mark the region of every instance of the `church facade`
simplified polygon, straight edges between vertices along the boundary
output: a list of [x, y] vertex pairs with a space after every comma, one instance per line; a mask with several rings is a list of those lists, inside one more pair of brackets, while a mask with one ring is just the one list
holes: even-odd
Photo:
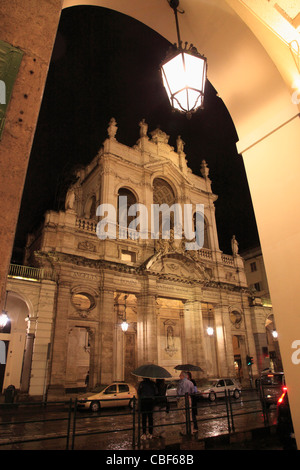
[[[59, 396], [67, 391], [85, 388], [87, 376], [89, 386], [119, 380], [134, 382], [133, 370], [143, 363], [152, 362], [166, 368], [173, 377], [178, 377], [175, 365], [186, 363], [198, 365], [203, 371], [194, 374], [196, 379], [208, 377], [236, 377], [247, 386], [262, 367], [261, 353], [265, 331], [266, 312], [251, 304], [245, 273], [243, 260], [239, 254], [236, 239], [232, 238], [232, 255], [224, 254], [219, 248], [214, 203], [217, 197], [212, 191], [208, 168], [204, 160], [201, 165], [201, 176], [197, 176], [188, 168], [182, 140], [178, 137], [176, 150], [168, 144], [169, 137], [159, 128], [151, 132], [143, 119], [140, 124], [140, 137], [134, 147], [129, 147], [117, 141], [117, 122], [112, 118], [107, 129], [108, 136], [98, 153], [90, 164], [78, 171], [76, 182], [68, 189], [64, 211], [47, 211], [42, 228], [28, 239], [25, 264], [42, 269], [47, 275], [46, 285], [52, 296], [47, 308], [47, 321], [44, 328], [36, 334], [35, 341], [44, 342], [43, 354], [34, 358], [41, 376], [40, 387], [34, 377], [28, 383], [28, 393], [40, 395], [47, 389], [48, 398]], [[170, 210], [170, 224], [166, 236], [162, 237], [162, 218], [158, 220], [159, 236], [153, 236], [152, 206], [162, 207], [163, 203], [168, 208], [191, 208], [192, 234], [197, 235], [195, 208], [202, 207], [202, 246], [192, 245], [192, 249], [188, 249], [186, 232], [175, 233], [174, 213]], [[115, 217], [107, 223], [106, 232], [101, 231], [99, 222], [108, 216], [109, 208], [113, 208]], [[28, 331], [35, 325], [40, 313], [36, 312], [27, 318]], [[120, 216], [120, 196], [128, 209], [125, 219]], [[253, 356], [253, 366], [247, 366], [246, 356]], [[122, 323], [126, 323], [126, 332], [122, 328]], [[143, 211], [144, 219], [139, 218]]]

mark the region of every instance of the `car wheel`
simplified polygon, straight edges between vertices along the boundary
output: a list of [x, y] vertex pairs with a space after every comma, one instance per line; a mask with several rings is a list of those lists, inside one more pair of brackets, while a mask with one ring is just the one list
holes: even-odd
[[90, 409], [92, 412], [96, 412], [100, 411], [100, 402], [98, 401], [92, 401], [90, 405]]
[[235, 389], [233, 393], [234, 398], [237, 399], [240, 397], [240, 393], [239, 390]]
[[213, 402], [214, 401], [216, 400], [216, 394], [214, 392], [210, 392], [209, 396], [209, 400]]

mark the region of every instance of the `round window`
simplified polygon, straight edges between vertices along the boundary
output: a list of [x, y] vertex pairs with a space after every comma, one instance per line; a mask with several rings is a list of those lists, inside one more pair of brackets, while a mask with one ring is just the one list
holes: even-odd
[[236, 311], [231, 311], [230, 314], [230, 318], [231, 322], [237, 326], [242, 322], [242, 316], [240, 312]]
[[77, 293], [72, 295], [72, 302], [75, 307], [80, 310], [88, 310], [93, 308], [95, 304], [93, 299], [92, 296], [86, 293]]

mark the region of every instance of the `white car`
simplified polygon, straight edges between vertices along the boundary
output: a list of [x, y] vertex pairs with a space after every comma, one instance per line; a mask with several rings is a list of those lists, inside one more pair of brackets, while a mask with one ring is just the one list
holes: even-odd
[[166, 394], [168, 402], [175, 402], [177, 397], [177, 389], [179, 381], [180, 380], [173, 380], [175, 381], [167, 382], [167, 385]]
[[203, 398], [207, 398], [211, 401], [215, 401], [218, 397], [224, 397], [226, 392], [235, 398], [239, 398], [241, 393], [241, 385], [235, 379], [227, 378], [217, 378], [215, 379], [208, 379], [206, 383], [198, 387], [198, 392], [199, 396]]
[[100, 410], [101, 408], [114, 407], [131, 406], [134, 395], [137, 399], [137, 393], [135, 388], [133, 385], [123, 382], [115, 382], [111, 384], [99, 387], [94, 390], [79, 397], [78, 406], [77, 404], [78, 409], [83, 409], [90, 410], [95, 412]]

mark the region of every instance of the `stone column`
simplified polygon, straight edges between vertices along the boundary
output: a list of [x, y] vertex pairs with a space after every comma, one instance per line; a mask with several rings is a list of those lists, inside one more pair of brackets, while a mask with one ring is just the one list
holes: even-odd
[[64, 388], [66, 373], [68, 342], [68, 307], [70, 300], [70, 284], [62, 281], [58, 283], [57, 301], [56, 310], [55, 327], [52, 345], [51, 364], [51, 368], [48, 392], [48, 399], [54, 399], [64, 394]]
[[120, 381], [124, 380], [124, 333], [121, 328], [121, 325], [118, 321], [114, 326], [114, 352], [115, 350], [114, 359], [114, 380], [116, 380]]
[[30, 395], [42, 396], [45, 389], [48, 371], [48, 359], [49, 342], [50, 344], [53, 331], [54, 311], [54, 304], [56, 284], [52, 281], [42, 280], [40, 289], [39, 302], [37, 309], [37, 318], [35, 324], [35, 337], [33, 354], [32, 359], [30, 387], [29, 391]]
[[100, 296], [100, 310], [99, 333], [99, 357], [98, 370], [99, 377], [98, 381], [101, 383], [109, 383], [114, 380], [114, 370], [113, 366], [114, 362], [114, 357], [116, 353], [114, 345], [115, 333], [115, 327], [117, 320], [114, 310], [114, 290], [110, 287], [104, 287]]
[[24, 353], [23, 366], [21, 380], [21, 384], [20, 391], [23, 393], [28, 393], [29, 390], [30, 378], [31, 369], [32, 357], [34, 341], [34, 334], [30, 333], [28, 333], [26, 338], [25, 349]]
[[218, 367], [220, 376], [230, 376], [234, 377], [234, 358], [232, 337], [230, 321], [228, 313], [228, 307], [224, 305], [218, 305], [214, 307], [215, 328], [216, 332], [217, 347]]
[[247, 346], [246, 344], [247, 353], [245, 354], [248, 354], [253, 357], [254, 361], [254, 363], [251, 368], [252, 369], [251, 373], [254, 378], [258, 375], [258, 363], [256, 351], [255, 338], [253, 332], [251, 314], [251, 308], [249, 307], [245, 307], [247, 300], [247, 295], [244, 295], [244, 314], [245, 324], [247, 335]]
[[1, 0], [0, 5], [1, 31], [1, 39], [9, 44], [22, 50], [24, 54], [14, 86], [10, 102], [7, 109], [6, 120], [1, 142], [0, 175], [0, 211], [1, 215], [0, 238], [0, 300], [2, 309], [5, 296], [6, 281], [14, 240], [23, 189], [34, 135], [44, 89], [50, 60], [58, 26], [63, 0], [44, 1], [34, 0], [27, 2], [20, 0]]
[[186, 354], [186, 362], [201, 366], [205, 360], [204, 351], [204, 337], [202, 315], [201, 308], [201, 304], [200, 300], [187, 300], [184, 305], [184, 324], [185, 348]]
[[157, 364], [158, 360], [157, 339], [157, 326], [156, 303], [156, 283], [155, 279], [148, 279], [147, 283], [144, 287], [143, 292], [137, 295], [138, 307], [138, 326], [137, 334], [138, 348], [138, 366], [146, 362], [152, 362]]

